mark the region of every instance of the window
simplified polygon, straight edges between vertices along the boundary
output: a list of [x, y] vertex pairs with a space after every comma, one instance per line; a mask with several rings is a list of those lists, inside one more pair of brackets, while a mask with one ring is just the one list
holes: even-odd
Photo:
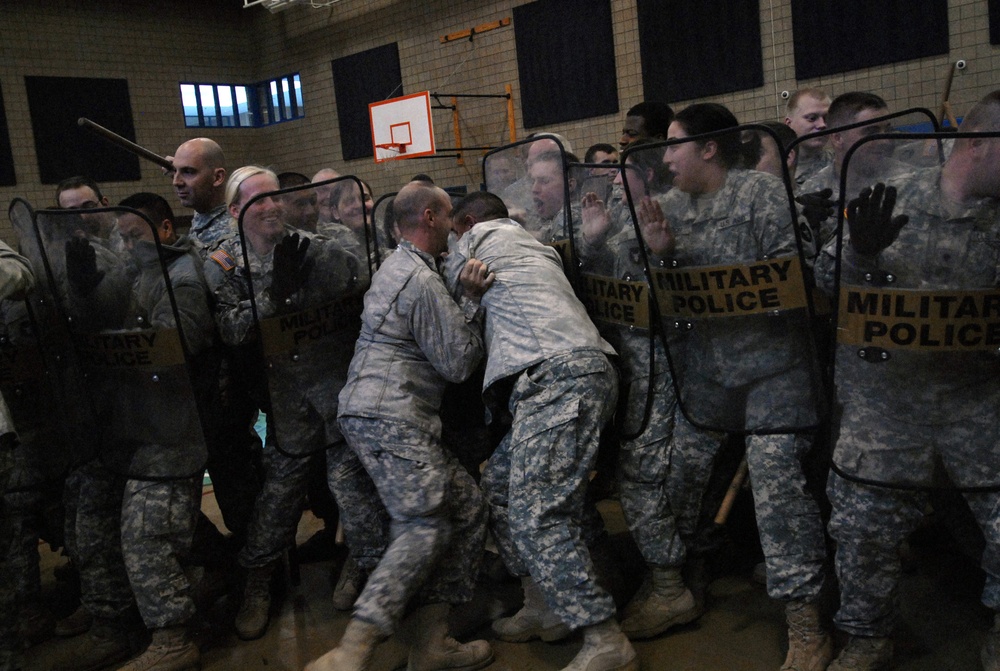
[[304, 117], [304, 108], [300, 78], [296, 73], [257, 84], [245, 85], [194, 83], [180, 83], [181, 100], [186, 127], [257, 127]]

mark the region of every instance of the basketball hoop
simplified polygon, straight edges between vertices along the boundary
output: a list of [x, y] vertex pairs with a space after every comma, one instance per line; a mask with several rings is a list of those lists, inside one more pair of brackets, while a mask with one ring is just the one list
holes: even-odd
[[369, 109], [375, 162], [380, 163], [435, 154], [429, 92], [416, 94], [370, 104]]

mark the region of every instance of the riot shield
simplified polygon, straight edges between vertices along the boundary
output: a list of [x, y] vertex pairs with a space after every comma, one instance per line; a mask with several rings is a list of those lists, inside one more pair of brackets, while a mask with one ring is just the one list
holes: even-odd
[[[214, 341], [211, 313], [198, 256], [189, 243], [160, 244], [154, 224], [142, 212], [126, 208], [103, 208], [83, 214], [70, 210], [39, 210], [35, 217], [35, 226], [57, 306], [72, 339], [75, 361], [82, 378], [82, 395], [79, 399], [95, 430], [97, 455], [111, 470], [131, 479], [155, 480], [190, 477], [203, 471], [207, 455], [192, 374], [194, 357], [209, 349]], [[105, 239], [95, 236], [85, 217], [91, 214], [113, 216], [120, 227], [131, 226], [128, 238], [123, 233], [124, 254], [111, 252]]]
[[508, 208], [511, 218], [519, 222], [541, 242], [552, 245], [561, 253], [566, 270], [574, 267], [573, 241], [569, 233], [570, 207], [578, 207], [579, 195], [578, 184], [566, 174], [567, 155], [557, 139], [546, 136], [518, 142], [492, 150], [484, 158], [483, 169], [485, 189], [503, 199]]
[[35, 212], [25, 200], [16, 199], [10, 204], [9, 215], [19, 242], [18, 247], [31, 264], [36, 281], [35, 287], [23, 301], [8, 300], [0, 304], [3, 334], [0, 338], [0, 388], [7, 400], [23, 445], [19, 455], [19, 465], [27, 470], [18, 472], [11, 488], [28, 489], [60, 478], [73, 466], [93, 459], [97, 453], [98, 439], [82, 378], [82, 372], [77, 365], [70, 332], [60, 310], [51, 279], [52, 274], [42, 248], [42, 232], [35, 227]]
[[355, 176], [343, 176], [307, 186], [282, 190], [277, 197], [278, 202], [304, 190], [314, 189], [320, 196], [329, 198], [332, 221], [319, 221], [316, 232], [320, 235], [333, 240], [360, 259], [368, 259], [363, 265], [363, 271], [376, 269], [384, 257], [384, 249], [380, 249], [379, 240], [373, 225], [372, 212], [374, 204], [368, 187]]
[[833, 282], [837, 318], [834, 376], [838, 420], [833, 465], [843, 477], [892, 487], [976, 490], [1000, 488], [1000, 357], [1000, 293], [997, 274], [997, 250], [1000, 245], [1000, 194], [992, 161], [976, 160], [989, 145], [1000, 146], [999, 133], [873, 135], [862, 140], [847, 154], [847, 164], [866, 154], [867, 144], [923, 145], [953, 142], [950, 158], [933, 167], [919, 167], [906, 174], [889, 173], [875, 182], [888, 186], [845, 195], [840, 205], [841, 235], [817, 262], [818, 281]]
[[392, 208], [394, 201], [397, 192], [381, 195], [374, 205], [372, 216], [373, 224], [380, 252], [379, 257], [380, 261], [384, 261], [397, 247], [399, 238], [398, 231], [396, 227], [394, 212]]
[[292, 189], [259, 194], [248, 201], [237, 218], [248, 292], [240, 300], [249, 300], [264, 362], [268, 391], [268, 430], [278, 449], [292, 457], [307, 457], [343, 440], [336, 425], [338, 394], [344, 383], [359, 329], [363, 300], [375, 262], [381, 256], [365, 211], [349, 210], [342, 205], [353, 199], [363, 203], [361, 184], [355, 177], [343, 177], [334, 181], [334, 194], [341, 205], [340, 213], [345, 222], [314, 235], [287, 227], [263, 243], [258, 233], [267, 223], [269, 202], [279, 203]]
[[719, 132], [629, 148], [623, 157], [624, 163], [655, 166], [660, 158], [668, 169], [672, 187], [666, 194], [644, 196], [626, 179], [626, 191], [640, 245], [636, 252], [647, 257], [648, 279], [680, 406], [688, 420], [698, 428], [748, 434], [784, 433], [810, 430], [818, 426], [822, 413], [822, 380], [812, 332], [812, 313], [788, 180], [760, 172], [733, 167], [739, 159], [741, 126]]

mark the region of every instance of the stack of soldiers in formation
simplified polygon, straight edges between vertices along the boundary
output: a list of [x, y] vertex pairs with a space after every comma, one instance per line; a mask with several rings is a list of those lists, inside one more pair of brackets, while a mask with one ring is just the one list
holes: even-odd
[[[580, 630], [583, 645], [564, 671], [635, 670], [641, 666], [632, 643], [697, 620], [708, 606], [694, 557], [720, 449], [737, 438], [751, 488], [768, 595], [785, 604], [789, 649], [781, 671], [872, 670], [891, 666], [902, 546], [931, 506], [961, 507], [978, 524], [985, 607], [1000, 613], [1000, 383], [1000, 137], [977, 134], [1000, 131], [1000, 91], [968, 110], [957, 137], [866, 138], [918, 119], [891, 113], [878, 95], [805, 89], [790, 97], [785, 122], [743, 128], [722, 104], [640, 104], [628, 111], [619, 145], [595, 144], [580, 163], [561, 136], [545, 134], [486, 155], [485, 190], [454, 198], [422, 175], [403, 185], [379, 215], [365, 182], [324, 168], [312, 178], [251, 165], [227, 172], [220, 146], [206, 137], [184, 142], [169, 159], [178, 203], [195, 211], [188, 234], [177, 231], [170, 203], [153, 193], [136, 193], [110, 209], [97, 184], [83, 177], [60, 183], [56, 208], [36, 211], [20, 200], [10, 206], [22, 253], [0, 248], [5, 354], [13, 362], [0, 414], [1, 556], [0, 670], [20, 669], [20, 649], [53, 629], [39, 603], [38, 537], [63, 548], [80, 583], [80, 608], [54, 627], [81, 642], [59, 669], [198, 670], [201, 656], [191, 630], [213, 574], [240, 572], [236, 635], [253, 641], [267, 630], [274, 582], [307, 502], [342, 528], [349, 554], [334, 591], [334, 606], [353, 612], [339, 645], [306, 666], [307, 671], [358, 671], [369, 668], [378, 645], [407, 624], [410, 671], [483, 669], [495, 660], [488, 640], [458, 641], [449, 634], [449, 611], [473, 598], [489, 534], [506, 572], [522, 581], [523, 605], [491, 625], [503, 641], [560, 641]], [[612, 486], [647, 570], [635, 597], [620, 610], [598, 576], [605, 534], [594, 490]], [[199, 510], [206, 467], [229, 535], [223, 537]], [[983, 669], [1000, 671], [1000, 615], [981, 648]], [[496, 429], [456, 427], [454, 404], [478, 409]], [[459, 385], [482, 392], [471, 403], [450, 393]], [[259, 411], [269, 419], [263, 444], [253, 429]], [[840, 608], [823, 612], [834, 578]], [[835, 650], [833, 627], [847, 635]]]

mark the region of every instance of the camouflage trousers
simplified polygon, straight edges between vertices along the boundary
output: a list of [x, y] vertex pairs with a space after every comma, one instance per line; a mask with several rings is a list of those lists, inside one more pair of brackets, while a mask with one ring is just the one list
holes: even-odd
[[818, 502], [808, 490], [802, 460], [813, 445], [810, 434], [751, 435], [747, 439], [746, 456], [760, 539], [765, 558], [768, 594], [772, 599], [814, 602], [820, 594], [826, 575], [826, 541]]
[[394, 632], [411, 600], [416, 599], [418, 603], [463, 603], [471, 599], [484, 547], [487, 511], [481, 492], [472, 477], [442, 445], [439, 437], [419, 430], [402, 422], [351, 417], [339, 420], [343, 433], [374, 482], [391, 518], [391, 541], [357, 601], [354, 617], [375, 625], [387, 636]]
[[327, 483], [337, 503], [347, 545], [353, 558], [362, 569], [371, 572], [384, 554], [389, 541], [390, 519], [374, 483], [356, 454], [345, 441], [326, 449]]
[[[832, 507], [830, 532], [836, 542], [835, 566], [841, 590], [841, 604], [834, 621], [838, 629], [857, 636], [890, 636], [897, 619], [898, 585], [902, 570], [897, 546], [920, 524], [930, 498], [927, 492], [873, 486], [846, 479], [831, 471], [828, 481], [828, 491]], [[984, 535], [986, 543], [981, 560], [986, 579], [981, 598], [983, 604], [994, 611], [1000, 611], [1000, 493], [964, 493], [965, 499]]]
[[195, 606], [190, 594], [190, 585], [182, 567], [182, 561], [189, 555], [201, 498], [201, 476], [157, 482], [121, 478], [94, 461], [75, 472], [80, 494], [76, 514], [77, 561], [81, 580], [81, 602], [96, 618], [120, 622], [128, 618], [133, 605], [137, 605], [146, 627], [153, 628], [182, 625], [194, 615]]
[[[10, 580], [11, 570], [9, 563], [9, 556], [15, 541], [10, 523], [10, 517], [3, 497], [0, 497], [0, 576], [4, 576], [0, 581], [0, 671], [13, 671], [21, 669], [21, 645], [18, 638], [17, 627], [18, 606], [14, 581]], [[7, 484], [12, 464], [12, 454], [10, 450], [0, 449], [0, 493], [6, 492]]]
[[613, 414], [617, 397], [617, 374], [605, 355], [598, 351], [578, 351], [554, 357], [519, 374], [509, 402], [513, 421], [511, 430], [489, 461], [481, 481], [490, 507], [492, 533], [508, 569], [517, 574], [529, 574], [540, 587], [547, 604], [569, 626], [577, 628], [601, 622], [615, 615], [614, 600], [597, 584], [595, 569], [584, 537], [587, 482], [596, 458], [601, 430]]
[[43, 493], [38, 489], [24, 489], [19, 491], [9, 491], [4, 496], [3, 506], [11, 538], [10, 550], [7, 557], [7, 567], [9, 579], [20, 598], [36, 599], [41, 592], [41, 581], [38, 552], [40, 515], [43, 502]]
[[[721, 442], [720, 435], [694, 428], [684, 417], [679, 408], [669, 374], [662, 372], [652, 378], [653, 400], [645, 430], [635, 438], [623, 439], [619, 456], [621, 505], [626, 522], [647, 564], [663, 567], [682, 567], [686, 558], [686, 543], [696, 532], [703, 497], [711, 474], [713, 461]], [[628, 386], [628, 402], [622, 431], [626, 436], [640, 429], [645, 409], [649, 376], [634, 379]]]
[[274, 426], [269, 422], [267, 429], [267, 439], [262, 456], [263, 474], [263, 485], [256, 499], [247, 531], [246, 543], [237, 556], [239, 564], [245, 568], [261, 568], [275, 561], [294, 543], [297, 527], [305, 504], [308, 486], [310, 459], [306, 456], [290, 456], [277, 448], [274, 441]]

